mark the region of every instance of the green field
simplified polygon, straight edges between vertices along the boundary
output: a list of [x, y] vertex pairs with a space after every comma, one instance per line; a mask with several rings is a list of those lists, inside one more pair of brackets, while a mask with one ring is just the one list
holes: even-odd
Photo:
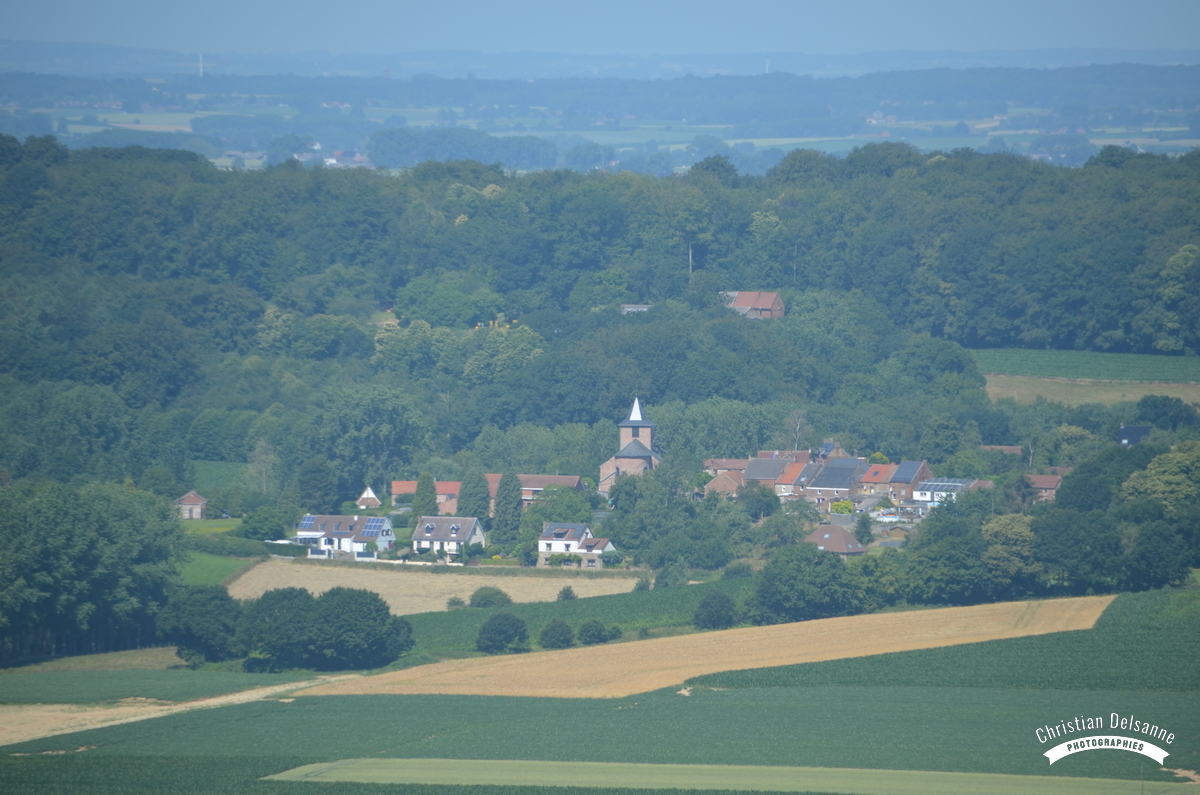
[[1016, 349], [979, 349], [973, 351], [979, 369], [986, 373], [1034, 377], [1118, 381], [1184, 383], [1200, 383], [1200, 357], [1164, 356], [1138, 354]]
[[314, 678], [312, 673], [252, 674], [217, 671], [165, 670], [85, 671], [57, 671], [22, 673], [18, 671], [0, 676], [0, 704], [104, 704], [127, 698], [144, 698], [175, 702], [189, 701], [233, 692]]
[[[994, 795], [1124, 795], [1129, 792], [1129, 781], [1088, 778], [1038, 777], [970, 773], [734, 765], [659, 765], [583, 762], [466, 760], [362, 759], [303, 766], [269, 778], [273, 780], [394, 784], [422, 784], [538, 786], [585, 786], [601, 781], [618, 788], [772, 791], [793, 793], [814, 791], [870, 795], [955, 795], [984, 792]], [[1156, 784], [1155, 792], [1197, 792], [1195, 787], [1178, 784]]]
[[934, 682], [944, 686], [1058, 690], [1200, 691], [1200, 613], [1200, 589], [1123, 594], [1108, 607], [1092, 630], [1060, 633], [790, 666], [718, 673], [689, 680], [688, 685], [727, 688], [792, 687], [822, 687], [835, 684], [873, 686], [918, 685]]
[[240, 525], [242, 520], [238, 518], [225, 519], [187, 520], [184, 524], [185, 529], [189, 534], [200, 535], [211, 535], [229, 532]]
[[[595, 618], [608, 625], [617, 624], [627, 634], [644, 629], [649, 631], [691, 625], [700, 600], [709, 589], [719, 589], [731, 594], [737, 601], [746, 598], [752, 585], [749, 579], [735, 579], [677, 588], [624, 593], [565, 601], [522, 603], [496, 609], [468, 609], [405, 616], [413, 627], [417, 650], [436, 655], [458, 656], [465, 652], [474, 652], [475, 640], [480, 626], [490, 615], [501, 610], [512, 613], [526, 621], [532, 639], [550, 618], [561, 618], [576, 629], [584, 620]], [[492, 583], [503, 589], [503, 581], [498, 581]]]
[[244, 463], [213, 461], [193, 461], [195, 490], [201, 494], [207, 496], [215, 491], [226, 492], [235, 485], [241, 485], [245, 483], [248, 465]]
[[991, 400], [1012, 399], [1020, 403], [1031, 403], [1039, 399], [1070, 406], [1089, 404], [1114, 405], [1118, 403], [1135, 402], [1147, 395], [1159, 395], [1178, 398], [1186, 403], [1200, 403], [1200, 384], [1188, 383], [1170, 383], [1143, 381], [1095, 381], [988, 374], [986, 390]]
[[222, 556], [194, 550], [188, 552], [189, 560], [179, 568], [184, 583], [191, 585], [220, 585], [228, 578], [251, 567], [259, 562], [258, 558], [252, 559]]

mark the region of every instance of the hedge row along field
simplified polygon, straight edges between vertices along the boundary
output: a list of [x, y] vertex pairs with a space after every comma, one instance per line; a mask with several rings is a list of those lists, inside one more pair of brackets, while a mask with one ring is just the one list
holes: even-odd
[[887, 687], [935, 682], [943, 686], [1067, 690], [1200, 691], [1200, 590], [1163, 590], [1121, 595], [1103, 613], [1092, 630], [998, 640], [981, 643], [779, 667], [717, 673], [688, 680], [690, 686], [725, 688], [818, 687], [836, 684]]
[[1145, 354], [1109, 353], [1082, 351], [1003, 349], [977, 349], [972, 351], [980, 371], [986, 373], [1051, 378], [1126, 381], [1151, 381], [1175, 383], [1200, 383], [1200, 357], [1164, 356]]
[[[1043, 691], [989, 688], [832, 686], [817, 688], [770, 688], [718, 691], [699, 688], [686, 697], [672, 689], [621, 699], [547, 699], [462, 696], [351, 696], [262, 701], [181, 714], [7, 746], [0, 758], [11, 759], [11, 752], [37, 754], [95, 746], [89, 751], [57, 757], [71, 764], [122, 762], [132, 770], [157, 757], [175, 757], [182, 763], [195, 758], [223, 757], [213, 767], [231, 768], [255, 757], [278, 759], [278, 767], [257, 766], [256, 775], [282, 772], [302, 764], [368, 757], [447, 759], [536, 759], [663, 764], [722, 764], [919, 770], [1138, 779], [1140, 757], [1132, 753], [1078, 754], [1048, 767], [1033, 729], [1069, 715], [1134, 712], [1177, 733], [1171, 765], [1194, 769], [1200, 714], [1194, 694], [1108, 691]], [[1170, 782], [1171, 777], [1147, 765], [1147, 779]], [[582, 726], [587, 728], [582, 742], [563, 742], [563, 737], [578, 737]], [[256, 785], [224, 790], [256, 792]], [[0, 777], [0, 791], [23, 791], [5, 786]], [[299, 748], [308, 758], [297, 762]]]

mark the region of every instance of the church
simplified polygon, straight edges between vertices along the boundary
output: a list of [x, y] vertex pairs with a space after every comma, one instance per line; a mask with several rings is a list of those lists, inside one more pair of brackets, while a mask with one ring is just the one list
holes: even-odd
[[643, 418], [639, 400], [635, 398], [629, 417], [618, 424], [620, 435], [620, 449], [614, 456], [603, 463], [600, 468], [600, 479], [596, 490], [607, 496], [618, 474], [638, 475], [657, 466], [661, 460], [653, 450], [654, 424]]

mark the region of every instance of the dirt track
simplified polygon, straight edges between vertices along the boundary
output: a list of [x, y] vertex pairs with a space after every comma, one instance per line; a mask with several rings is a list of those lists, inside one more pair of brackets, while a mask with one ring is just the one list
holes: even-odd
[[595, 647], [520, 655], [454, 660], [303, 690], [296, 695], [405, 694], [446, 694], [588, 698], [621, 697], [680, 684], [688, 678], [721, 671], [786, 665], [1090, 628], [1115, 596], [1101, 596], [1036, 602], [1021, 602], [837, 618], [764, 627], [746, 628]]
[[494, 586], [504, 591], [516, 602], [553, 601], [564, 586], [569, 584], [580, 598], [632, 591], [636, 581], [631, 578], [542, 577], [437, 573], [398, 566], [391, 570], [315, 565], [273, 559], [251, 568], [228, 587], [230, 594], [237, 599], [256, 599], [268, 590], [287, 587], [304, 587], [315, 595], [335, 587], [352, 587], [373, 591], [386, 600], [393, 614], [402, 615], [445, 610], [448, 599], [455, 596], [468, 600], [472, 592], [483, 586]]
[[187, 702], [166, 704], [150, 700], [128, 699], [115, 706], [60, 704], [0, 705], [0, 746], [34, 739], [154, 718], [179, 712], [243, 703], [285, 693], [315, 682], [334, 682], [360, 676], [356, 674], [320, 677], [304, 682], [295, 682], [233, 693]]

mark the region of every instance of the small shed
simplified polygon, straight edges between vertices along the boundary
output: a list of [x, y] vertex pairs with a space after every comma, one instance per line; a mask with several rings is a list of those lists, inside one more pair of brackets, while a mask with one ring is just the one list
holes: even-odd
[[207, 500], [193, 489], [176, 501], [180, 513], [180, 517], [185, 520], [200, 520], [205, 519], [206, 506]]

